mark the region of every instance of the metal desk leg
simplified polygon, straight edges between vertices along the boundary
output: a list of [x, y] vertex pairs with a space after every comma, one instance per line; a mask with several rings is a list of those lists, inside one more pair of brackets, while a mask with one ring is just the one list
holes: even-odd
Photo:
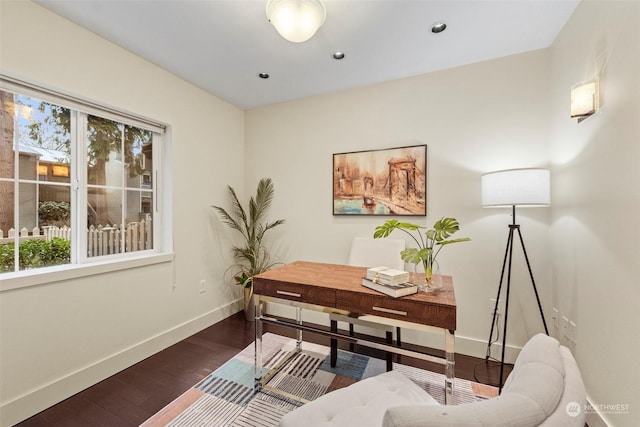
[[[336, 365], [337, 361], [337, 339], [331, 337], [330, 342], [330, 365], [333, 369]], [[338, 330], [337, 321], [331, 319], [330, 324], [331, 332], [336, 333], [337, 333]]]
[[454, 359], [455, 349], [455, 331], [451, 330], [445, 330], [445, 356], [446, 360], [445, 369], [445, 404], [453, 404], [453, 400], [455, 369], [455, 363]]
[[[298, 329], [296, 334], [297, 338], [296, 345], [296, 350], [297, 352], [301, 351], [302, 339], [302, 329]], [[296, 321], [298, 325], [302, 325], [302, 309], [298, 307], [296, 307]]]
[[[351, 323], [349, 323], [349, 336], [351, 337], [355, 337], [354, 325]], [[350, 344], [349, 342], [349, 351], [353, 353], [355, 352], [355, 344], [351, 342]]]
[[[387, 350], [386, 355], [386, 368], [387, 372], [393, 370], [393, 353]], [[386, 334], [386, 342], [389, 346], [393, 345], [393, 334], [391, 331], [387, 331]]]
[[255, 329], [254, 352], [254, 363], [255, 371], [254, 369], [255, 386], [256, 390], [260, 388], [260, 382], [262, 378], [262, 337], [263, 333], [262, 322], [260, 319], [262, 315], [261, 311], [261, 307], [259, 295], [254, 295], [255, 311]]

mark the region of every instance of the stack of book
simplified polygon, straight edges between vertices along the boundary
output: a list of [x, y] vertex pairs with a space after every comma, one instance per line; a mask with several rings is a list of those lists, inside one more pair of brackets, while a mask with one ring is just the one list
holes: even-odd
[[386, 267], [376, 267], [367, 269], [367, 276], [362, 279], [362, 285], [366, 287], [396, 298], [417, 293], [417, 285], [408, 283], [409, 277], [409, 273], [401, 270], [397, 270]]

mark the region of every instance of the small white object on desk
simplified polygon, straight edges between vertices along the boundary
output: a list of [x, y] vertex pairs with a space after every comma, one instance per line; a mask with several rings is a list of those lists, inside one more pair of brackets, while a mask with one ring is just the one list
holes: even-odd
[[362, 278], [362, 285], [368, 288], [372, 289], [390, 296], [396, 298], [417, 293], [418, 289], [417, 285], [409, 283], [391, 284], [386, 284], [369, 280], [366, 278]]
[[409, 273], [405, 271], [393, 269], [385, 266], [376, 267], [367, 269], [367, 274], [366, 279], [378, 283], [389, 285], [393, 285], [402, 284], [408, 282], [409, 278]]

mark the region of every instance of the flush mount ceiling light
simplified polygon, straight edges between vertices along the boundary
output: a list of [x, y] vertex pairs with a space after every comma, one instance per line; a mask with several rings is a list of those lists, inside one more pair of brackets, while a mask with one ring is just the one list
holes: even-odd
[[306, 41], [312, 37], [324, 22], [326, 15], [326, 10], [323, 4], [320, 0], [268, 0], [266, 7], [266, 13], [269, 21], [276, 29], [279, 34], [284, 38], [289, 41], [297, 43]]

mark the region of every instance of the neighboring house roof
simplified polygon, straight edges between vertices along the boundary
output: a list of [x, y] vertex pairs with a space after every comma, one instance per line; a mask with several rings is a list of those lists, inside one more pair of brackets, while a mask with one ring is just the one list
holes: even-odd
[[19, 146], [19, 153], [32, 156], [38, 156], [40, 162], [57, 163], [70, 163], [70, 155], [67, 153], [62, 151], [27, 145], [21, 143]]

